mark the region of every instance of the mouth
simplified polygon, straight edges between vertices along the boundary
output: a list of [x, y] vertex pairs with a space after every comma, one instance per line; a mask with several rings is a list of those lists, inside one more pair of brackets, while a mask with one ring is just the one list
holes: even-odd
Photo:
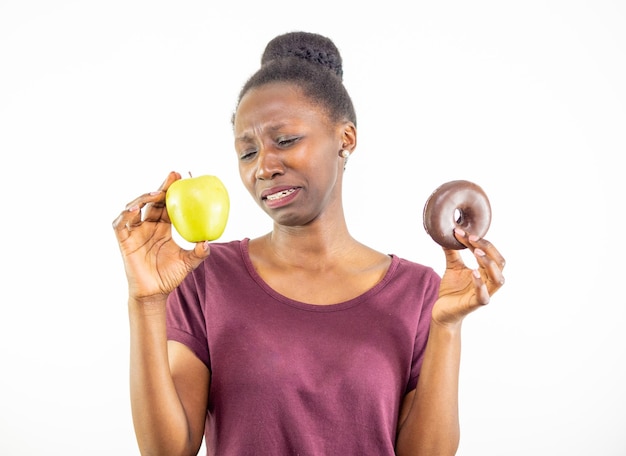
[[269, 194], [263, 197], [263, 199], [274, 201], [279, 200], [295, 192], [297, 188], [289, 188], [291, 189], [286, 189], [275, 193]]
[[293, 200], [300, 189], [300, 187], [275, 187], [262, 192], [261, 198], [265, 203], [269, 207], [273, 208], [277, 208], [289, 204]]

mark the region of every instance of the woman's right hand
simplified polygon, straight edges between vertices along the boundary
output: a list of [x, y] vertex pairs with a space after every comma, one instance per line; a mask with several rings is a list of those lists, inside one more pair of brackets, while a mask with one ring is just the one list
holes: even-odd
[[181, 283], [185, 276], [207, 258], [210, 252], [209, 242], [198, 242], [192, 250], [186, 250], [180, 247], [172, 237], [172, 226], [166, 208], [165, 201], [166, 191], [172, 183], [181, 178], [179, 173], [171, 172], [158, 190], [140, 196], [131, 202], [126, 207], [112, 223], [122, 255], [129, 288], [129, 298], [140, 301], [162, 300]]

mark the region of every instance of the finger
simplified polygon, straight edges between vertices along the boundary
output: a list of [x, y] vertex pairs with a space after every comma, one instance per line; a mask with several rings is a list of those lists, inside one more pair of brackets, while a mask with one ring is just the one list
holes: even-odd
[[166, 192], [170, 185], [177, 180], [181, 180], [181, 176], [179, 172], [171, 171], [158, 189], [159, 191], [163, 191]]
[[506, 262], [504, 258], [491, 242], [486, 239], [482, 238], [458, 228], [455, 228], [454, 232], [456, 239], [472, 251], [476, 248], [480, 248], [486, 255], [497, 263], [500, 270], [502, 270], [505, 266]]
[[143, 218], [144, 221], [156, 222], [158, 221], [165, 220], [170, 221], [165, 210], [165, 201], [166, 193], [163, 191], [158, 190], [158, 191], [151, 192], [147, 195], [150, 197], [154, 197], [154, 199], [148, 201], [143, 212], [144, 213]]
[[119, 240], [126, 240], [130, 235], [133, 226], [135, 226], [141, 222], [140, 207], [137, 203], [123, 210], [113, 222], [112, 225], [115, 232]]
[[481, 238], [475, 235], [459, 230], [462, 234], [458, 233], [455, 229], [455, 233], [459, 241], [467, 245], [470, 249], [479, 248], [484, 251], [487, 255], [497, 263], [500, 269], [503, 269], [506, 263], [505, 259], [491, 242], [484, 238]]
[[198, 266], [209, 256], [210, 252], [210, 241], [203, 241], [195, 244], [194, 249], [187, 252], [187, 257], [188, 263], [191, 269], [194, 269]]
[[446, 260], [446, 269], [461, 269], [465, 267], [461, 254], [459, 250], [443, 248]]
[[483, 238], [479, 238], [470, 235], [469, 240], [475, 248], [479, 248], [485, 252], [487, 256], [493, 260], [497, 264], [500, 269], [504, 269], [506, 262], [504, 258], [492, 243], [487, 240]]
[[121, 232], [121, 230], [126, 229], [129, 231], [134, 227], [139, 226], [142, 221], [142, 209], [147, 205], [164, 197], [162, 192], [156, 191], [139, 196], [127, 204], [125, 208], [113, 222], [113, 227], [116, 231]]
[[466, 247], [471, 248], [471, 244], [468, 238], [470, 234], [460, 228], [456, 227], [454, 229], [454, 235], [457, 240]]
[[477, 304], [482, 305], [486, 305], [489, 303], [491, 295], [486, 284], [483, 279], [480, 272], [477, 270], [472, 270], [472, 277], [476, 295]]
[[148, 221], [157, 221], [162, 220], [169, 221], [169, 218], [165, 209], [165, 201], [166, 193], [170, 185], [177, 180], [181, 179], [181, 175], [179, 173], [172, 171], [168, 175], [157, 191], [149, 193], [150, 195], [159, 197], [147, 205], [144, 212], [144, 219]]
[[[136, 198], [127, 204], [124, 211], [129, 211], [133, 216], [133, 220], [129, 223], [132, 225], [138, 225], [142, 220], [142, 212], [145, 213], [144, 208], [151, 204], [165, 198], [163, 192], [159, 191], [154, 192], [146, 193]], [[139, 209], [135, 211], [130, 209]]]
[[489, 293], [492, 294], [504, 285], [505, 280], [501, 270], [497, 261], [491, 258], [480, 248], [476, 247], [473, 252], [479, 265], [482, 279], [486, 286]]

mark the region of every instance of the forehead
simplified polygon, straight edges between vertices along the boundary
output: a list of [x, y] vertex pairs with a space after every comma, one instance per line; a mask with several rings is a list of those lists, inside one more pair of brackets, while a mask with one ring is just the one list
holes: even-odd
[[296, 123], [301, 122], [330, 124], [329, 117], [321, 105], [305, 95], [302, 89], [294, 83], [269, 83], [249, 90], [241, 99], [234, 116], [234, 131], [240, 133], [250, 129], [256, 129], [260, 126], [270, 123], [277, 124]]

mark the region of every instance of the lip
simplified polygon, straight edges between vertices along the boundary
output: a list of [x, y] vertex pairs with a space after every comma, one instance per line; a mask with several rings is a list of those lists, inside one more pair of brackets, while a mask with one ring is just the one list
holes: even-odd
[[[261, 194], [261, 198], [265, 205], [266, 205], [270, 208], [276, 208], [284, 206], [290, 203], [298, 194], [301, 188], [296, 186], [276, 186], [269, 189], [264, 190]], [[272, 200], [267, 199], [267, 196], [277, 193], [283, 192], [293, 190], [293, 192], [283, 197], [278, 199]]]

